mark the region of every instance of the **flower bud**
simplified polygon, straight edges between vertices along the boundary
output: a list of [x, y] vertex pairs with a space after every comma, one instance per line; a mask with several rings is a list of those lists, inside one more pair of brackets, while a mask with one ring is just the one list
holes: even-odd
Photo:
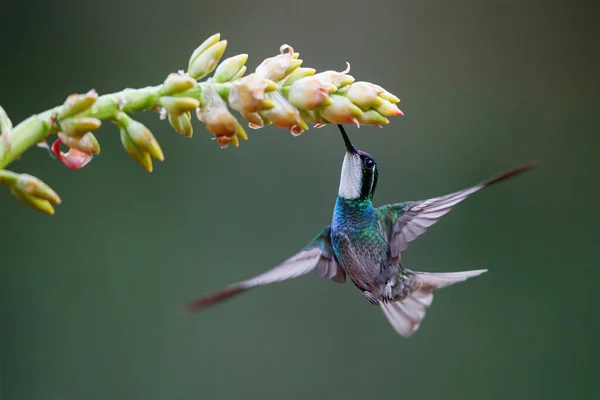
[[299, 109], [311, 110], [320, 107], [329, 105], [333, 102], [329, 98], [329, 94], [336, 91], [336, 86], [322, 79], [321, 80], [317, 75], [299, 79], [291, 85], [288, 95], [288, 101]]
[[14, 188], [30, 196], [45, 200], [53, 204], [60, 204], [61, 200], [57, 193], [46, 184], [37, 178], [28, 174], [20, 174], [17, 179], [14, 185]]
[[334, 102], [330, 105], [320, 109], [320, 115], [330, 123], [339, 124], [352, 123], [356, 124], [363, 113], [360, 108], [355, 105], [346, 97], [332, 94], [330, 97]]
[[300, 116], [299, 111], [286, 100], [277, 90], [266, 95], [275, 104], [274, 108], [260, 112], [261, 116], [266, 118], [277, 127], [286, 128], [295, 136], [299, 135], [308, 128], [305, 121]]
[[173, 114], [168, 114], [168, 118], [169, 122], [174, 129], [181, 134], [186, 137], [192, 137], [193, 133], [193, 128], [191, 122], [191, 117], [189, 112], [177, 116], [171, 115]]
[[80, 137], [89, 132], [96, 130], [101, 126], [101, 122], [99, 119], [90, 117], [75, 117], [59, 121], [59, 124], [61, 131], [70, 136], [75, 137]]
[[245, 137], [245, 132], [235, 117], [230, 112], [225, 101], [219, 95], [214, 88], [208, 88], [203, 92], [204, 100], [204, 107], [197, 109], [197, 118], [201, 121], [205, 123], [208, 131], [215, 135], [222, 148], [227, 146], [233, 137], [238, 136], [238, 132], [242, 131]]
[[13, 125], [12, 127], [12, 123], [3, 107], [0, 106], [0, 135], [5, 133], [8, 132], [12, 131]]
[[133, 142], [126, 129], [121, 127], [120, 130], [120, 136], [122, 144], [126, 151], [145, 169], [149, 172], [152, 172], [153, 168], [151, 157], [149, 153], [141, 149]]
[[35, 197], [23, 192], [15, 187], [11, 187], [11, 193], [24, 204], [32, 208], [50, 215], [54, 215], [54, 209], [52, 205], [49, 201], [42, 198]]
[[374, 109], [384, 116], [403, 116], [403, 112], [394, 104], [386, 100], [383, 100], [378, 106], [374, 107]]
[[200, 102], [194, 98], [188, 97], [176, 97], [164, 96], [159, 98], [159, 105], [165, 108], [167, 112], [171, 115], [178, 116], [186, 112], [194, 110], [200, 106]]
[[139, 148], [141, 151], [149, 153], [151, 156], [160, 161], [164, 161], [164, 156], [161, 148], [157, 141], [150, 131], [141, 123], [134, 120], [126, 114], [121, 111], [117, 116], [117, 122], [125, 131], [127, 135], [135, 146]]
[[76, 149], [84, 153], [96, 155], [100, 154], [100, 146], [97, 140], [93, 134], [89, 132], [78, 138], [69, 136], [62, 132], [58, 132], [58, 136], [61, 140], [67, 147]]
[[329, 122], [320, 116], [319, 109], [312, 110], [308, 110], [300, 109], [300, 116], [306, 121], [312, 124], [316, 124], [321, 125], [329, 123]]
[[265, 97], [265, 93], [273, 91], [277, 88], [273, 81], [264, 78], [254, 73], [234, 81], [230, 90], [228, 98], [230, 105], [235, 111], [253, 113], [274, 107], [273, 103]]
[[389, 120], [383, 116], [378, 112], [372, 109], [371, 109], [364, 112], [363, 115], [358, 118], [359, 123], [363, 124], [376, 125], [384, 125], [389, 123]]
[[12, 131], [12, 123], [4, 109], [0, 105], [0, 160], [5, 151], [9, 151], [11, 147]]
[[286, 79], [283, 85], [284, 86], [289, 86], [291, 85], [298, 80], [302, 78], [314, 75], [317, 71], [315, 69], [311, 68], [300, 67], [300, 68], [295, 69]]
[[344, 94], [349, 99], [356, 105], [363, 110], [374, 109], [384, 116], [400, 116], [404, 114], [388, 99], [399, 101], [399, 99], [379, 86], [368, 82], [355, 82], [348, 87]]
[[196, 82], [193, 78], [175, 73], [171, 73], [167, 77], [162, 86], [160, 93], [162, 95], [170, 95], [180, 93], [190, 89], [195, 86]]
[[63, 105], [62, 110], [59, 112], [58, 117], [61, 120], [65, 119], [80, 113], [86, 110], [94, 104], [98, 98], [98, 93], [93, 89], [85, 94], [73, 94], [67, 97], [66, 101]]
[[258, 113], [253, 113], [242, 111], [240, 112], [245, 121], [246, 120], [249, 123], [248, 126], [253, 129], [258, 129], [264, 127], [265, 123], [261, 117]]
[[196, 49], [190, 58], [187, 74], [192, 78], [198, 80], [210, 74], [216, 67], [226, 48], [227, 44], [227, 40], [219, 41], [220, 35], [218, 34], [212, 36]]
[[338, 90], [346, 86], [351, 84], [356, 79], [347, 73], [350, 71], [350, 65], [348, 62], [346, 70], [339, 72], [330, 70], [313, 75], [318, 78], [326, 82], [333, 84]]
[[298, 59], [300, 53], [295, 53], [292, 47], [288, 45], [282, 45], [280, 48], [280, 55], [265, 59], [255, 70], [256, 74], [265, 78], [275, 81], [279, 81], [291, 73], [302, 64], [302, 60]]
[[241, 54], [236, 56], [225, 59], [216, 69], [214, 76], [214, 80], [219, 83], [227, 82], [239, 74], [242, 69], [243, 69], [242, 75], [246, 69], [245, 64], [248, 58], [248, 54]]

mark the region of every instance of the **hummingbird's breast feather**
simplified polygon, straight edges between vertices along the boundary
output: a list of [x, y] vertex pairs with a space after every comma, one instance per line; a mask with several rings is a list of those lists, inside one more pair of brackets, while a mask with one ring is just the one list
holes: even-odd
[[390, 271], [389, 265], [390, 255], [389, 245], [382, 235], [379, 229], [364, 228], [364, 229], [342, 232], [332, 232], [331, 236], [333, 249], [340, 264], [354, 283], [362, 289], [378, 292], [389, 277]]

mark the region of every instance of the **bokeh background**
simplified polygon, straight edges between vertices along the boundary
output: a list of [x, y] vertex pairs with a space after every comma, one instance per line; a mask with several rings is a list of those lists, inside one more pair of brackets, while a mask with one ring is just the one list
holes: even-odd
[[378, 83], [400, 97], [405, 115], [384, 128], [348, 129], [354, 143], [375, 156], [381, 170], [376, 204], [426, 198], [457, 190], [518, 164], [537, 159], [539, 169], [481, 193], [463, 203], [411, 246], [403, 258], [409, 268], [432, 271], [490, 268], [485, 276], [439, 292], [420, 331], [408, 340], [402, 339], [352, 285], [338, 285], [311, 275], [254, 291], [200, 314], [186, 315], [181, 307], [192, 298], [267, 269], [299, 250], [330, 221], [344, 148], [336, 128], [312, 130], [297, 138], [271, 126], [254, 132], [240, 148], [221, 151], [199, 122], [192, 140], [180, 137], [150, 112], [138, 116], [160, 139], [167, 158], [149, 175], [122, 150], [116, 128], [107, 124], [99, 134], [104, 153], [81, 171], [70, 171], [36, 148], [9, 168], [41, 177], [61, 194], [63, 203], [52, 218], [20, 205], [6, 190], [0, 190], [0, 392], [1, 400], [210, 399], [355, 399], [378, 398], [433, 399], [598, 399], [598, 300], [594, 294], [600, 274], [598, 259], [599, 185], [599, 66], [597, 12], [587, 2], [510, 1], [250, 1], [105, 1], [20, 2], [3, 0], [1, 16], [0, 101], [15, 123], [34, 113], [61, 103], [67, 94], [95, 89], [101, 93], [160, 83], [168, 73], [185, 67], [192, 49], [216, 31], [230, 41], [226, 56], [247, 52], [251, 69], [286, 42], [299, 51], [307, 67], [342, 70], [350, 60], [354, 77]]

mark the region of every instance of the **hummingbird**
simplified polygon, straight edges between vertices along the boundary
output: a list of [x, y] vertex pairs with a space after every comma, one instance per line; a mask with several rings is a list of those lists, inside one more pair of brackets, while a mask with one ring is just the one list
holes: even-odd
[[373, 200], [378, 180], [378, 166], [371, 155], [354, 147], [342, 125], [338, 125], [346, 150], [342, 165], [340, 182], [331, 225], [326, 227], [306, 246], [296, 254], [262, 274], [226, 287], [219, 291], [208, 294], [188, 304], [188, 311], [199, 311], [240, 294], [252, 288], [299, 277], [314, 270], [319, 277], [328, 278], [338, 283], [344, 283], [348, 277], [368, 301], [382, 310], [385, 316], [397, 333], [404, 337], [409, 337], [418, 330], [425, 316], [426, 311], [432, 304], [434, 291], [485, 273], [486, 269], [439, 273], [414, 271], [405, 267], [401, 261], [401, 254], [409, 245], [455, 206], [472, 194], [488, 186], [508, 179], [534, 167], [535, 163], [522, 165], [465, 189], [442, 196], [419, 201], [410, 201], [374, 207]]

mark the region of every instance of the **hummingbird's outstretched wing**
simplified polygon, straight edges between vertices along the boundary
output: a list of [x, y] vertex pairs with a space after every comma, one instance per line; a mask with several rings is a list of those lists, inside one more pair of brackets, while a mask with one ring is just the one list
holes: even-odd
[[466, 189], [442, 196], [425, 200], [385, 205], [377, 209], [380, 222], [388, 236], [392, 259], [398, 259], [400, 253], [406, 249], [409, 243], [425, 232], [427, 228], [434, 224], [454, 206], [465, 199], [470, 195], [489, 185], [500, 182], [532, 168], [538, 164], [530, 163], [518, 167]]
[[254, 287], [282, 281], [303, 275], [315, 269], [318, 276], [330, 278], [339, 283], [343, 283], [346, 278], [345, 273], [337, 261], [331, 245], [330, 232], [330, 227], [326, 227], [304, 249], [277, 266], [259, 275], [241, 282], [233, 284], [217, 292], [210, 293], [188, 304], [187, 311], [199, 311], [207, 307], [230, 298]]

